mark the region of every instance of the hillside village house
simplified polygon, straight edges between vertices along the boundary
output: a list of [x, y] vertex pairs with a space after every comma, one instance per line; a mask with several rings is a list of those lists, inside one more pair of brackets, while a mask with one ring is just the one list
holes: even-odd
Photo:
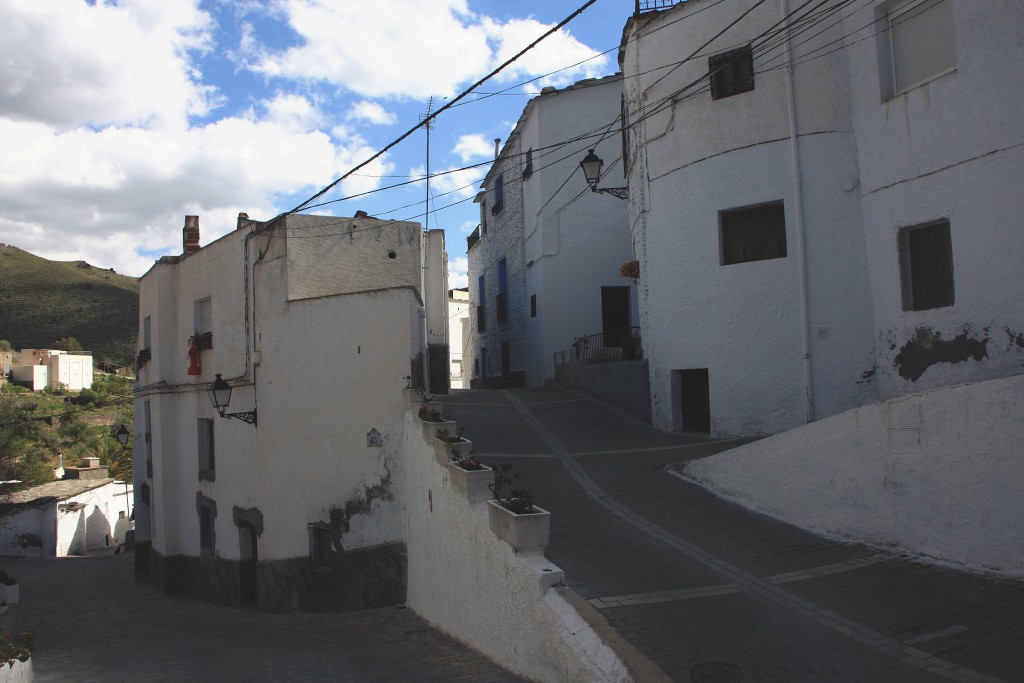
[[13, 382], [25, 386], [33, 391], [40, 391], [46, 388], [56, 389], [62, 383], [68, 391], [79, 391], [91, 387], [93, 382], [93, 359], [91, 355], [83, 354], [71, 354], [62, 350], [40, 349], [22, 349], [20, 356], [22, 364], [11, 367], [11, 377]]
[[5, 495], [0, 508], [0, 553], [5, 555], [49, 558], [72, 555], [83, 555], [89, 552], [123, 545], [131, 516], [132, 484], [110, 478], [106, 467], [99, 467], [97, 458], [87, 458], [82, 467], [67, 467], [68, 478], [31, 487]]
[[[1024, 198], [1019, 190], [1024, 151], [1021, 127], [1024, 5], [1009, 0], [980, 3], [951, 0], [875, 1], [861, 8], [833, 3], [812, 14], [794, 11], [798, 3], [713, 2], [689, 0], [666, 10], [639, 14], [628, 21], [621, 48], [628, 144], [629, 228], [640, 263], [640, 326], [649, 368], [653, 423], [660, 428], [737, 435], [774, 433], [881, 399], [1017, 374], [1024, 359], [1024, 242], [1018, 233]], [[791, 40], [777, 30], [789, 22], [795, 35]]]
[[592, 147], [606, 159], [606, 174], [612, 184], [622, 184], [621, 143], [617, 132], [622, 90], [620, 75], [586, 80], [564, 89], [545, 88], [540, 96], [531, 99], [488, 173], [476, 201], [481, 209], [480, 225], [467, 241], [472, 324], [466, 356], [472, 358], [472, 387], [487, 388], [502, 386], [536, 386], [555, 376], [554, 353], [570, 348], [575, 338], [610, 331], [625, 334], [638, 320], [635, 286], [619, 274], [622, 263], [633, 259], [624, 202], [608, 195], [579, 196], [583, 192], [590, 193], [580, 174], [579, 162]]
[[[289, 215], [265, 223], [240, 215], [236, 230], [199, 249], [198, 217], [186, 217], [184, 255], [161, 258], [140, 280], [140, 366], [136, 392], [137, 566], [167, 592], [184, 590], [209, 599], [273, 611], [358, 609], [404, 602], [406, 565], [401, 506], [392, 492], [396, 463], [382, 448], [390, 424], [404, 414], [403, 389], [425, 382], [427, 344], [442, 345], [447, 315], [443, 231], [423, 232], [418, 224], [374, 219]], [[209, 389], [219, 379], [231, 390], [228, 404], [215, 409]], [[448, 376], [446, 353], [439, 373]]]

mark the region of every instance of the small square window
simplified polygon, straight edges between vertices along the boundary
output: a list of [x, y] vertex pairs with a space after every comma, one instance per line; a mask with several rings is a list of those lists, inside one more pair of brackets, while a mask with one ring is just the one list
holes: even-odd
[[784, 205], [782, 201], [720, 212], [721, 266], [787, 257]]
[[751, 45], [742, 47], [709, 57], [709, 68], [712, 98], [715, 100], [754, 90], [754, 74]]
[[533, 171], [533, 152], [532, 148], [527, 150], [525, 157], [525, 165], [523, 173], [523, 179], [529, 178]]
[[309, 530], [310, 558], [315, 568], [320, 569], [330, 569], [332, 565], [331, 561], [333, 556], [332, 537], [330, 528], [324, 526], [310, 525]]
[[901, 229], [898, 236], [903, 310], [924, 310], [952, 306], [955, 298], [953, 264], [950, 225], [947, 220]]
[[891, 80], [889, 84], [883, 73], [883, 89], [889, 86], [887, 96], [896, 96], [954, 70], [956, 62], [952, 0], [923, 0], [919, 2], [908, 2], [886, 14]]

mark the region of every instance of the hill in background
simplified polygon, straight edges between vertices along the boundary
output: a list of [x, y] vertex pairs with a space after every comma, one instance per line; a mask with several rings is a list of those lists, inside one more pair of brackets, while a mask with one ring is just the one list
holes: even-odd
[[0, 244], [0, 339], [7, 339], [16, 351], [25, 348], [52, 348], [55, 341], [65, 337], [76, 337], [84, 350], [93, 352], [93, 359], [134, 367], [138, 320], [138, 279], [95, 267], [83, 261], [61, 262], [44, 259], [12, 246]]

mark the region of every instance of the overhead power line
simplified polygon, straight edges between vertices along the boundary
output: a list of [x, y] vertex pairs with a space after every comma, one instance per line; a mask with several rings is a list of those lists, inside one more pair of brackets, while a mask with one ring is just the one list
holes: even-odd
[[423, 120], [367, 159], [348, 171], [311, 197], [293, 209], [288, 213], [296, 213], [326, 193], [355, 172], [371, 163], [411, 135], [422, 126], [426, 125], [440, 114], [473, 92], [473, 90], [499, 73], [532, 49], [542, 41], [562, 28], [598, 0], [588, 0], [584, 4], [567, 17], [539, 37], [522, 50], [499, 66], [453, 99], [427, 116]]

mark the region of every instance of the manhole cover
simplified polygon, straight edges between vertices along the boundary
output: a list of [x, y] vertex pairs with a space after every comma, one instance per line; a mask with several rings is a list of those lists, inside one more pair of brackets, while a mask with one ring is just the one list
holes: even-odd
[[736, 665], [725, 662], [704, 662], [692, 666], [690, 670], [690, 680], [694, 683], [742, 683], [747, 680], [744, 672]]

